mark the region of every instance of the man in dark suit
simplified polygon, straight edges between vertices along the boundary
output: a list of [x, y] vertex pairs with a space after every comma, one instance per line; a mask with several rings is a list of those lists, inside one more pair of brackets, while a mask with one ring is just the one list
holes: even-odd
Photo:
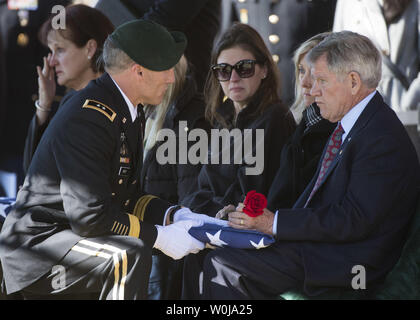
[[[252, 229], [275, 235], [277, 241], [269, 247], [261, 250], [240, 250], [227, 248], [213, 251], [206, 256], [203, 267], [203, 297], [214, 299], [272, 298], [289, 290], [297, 290], [313, 296], [335, 289], [356, 289], [353, 270], [364, 270], [362, 284], [368, 291], [380, 283], [396, 263], [400, 255], [409, 223], [415, 211], [419, 193], [420, 167], [414, 148], [401, 122], [375, 89], [381, 77], [381, 58], [379, 52], [368, 38], [348, 31], [332, 34], [309, 52], [307, 58], [311, 65], [311, 71], [314, 82], [311, 92], [320, 108], [322, 117], [338, 124], [327, 144], [315, 175], [292, 209], [278, 209], [275, 214], [265, 209], [263, 215], [253, 219], [240, 210], [229, 215], [230, 224], [235, 228]], [[201, 296], [186, 279], [186, 290], [191, 289], [192, 297]]]

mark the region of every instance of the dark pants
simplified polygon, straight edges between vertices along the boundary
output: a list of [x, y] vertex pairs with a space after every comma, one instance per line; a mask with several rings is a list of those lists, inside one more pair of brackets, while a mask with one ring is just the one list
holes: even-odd
[[183, 260], [175, 260], [161, 253], [156, 252], [152, 256], [152, 266], [149, 280], [148, 293], [148, 300], [176, 300], [181, 298], [182, 278]]
[[303, 285], [304, 273], [302, 266], [302, 260], [297, 246], [293, 243], [285, 243], [277, 242], [268, 248], [257, 250], [234, 249], [230, 248], [216, 249], [210, 251], [206, 250], [196, 255], [190, 255], [185, 258], [184, 268], [183, 299], [276, 299], [278, 295], [292, 289], [301, 289]]
[[110, 236], [85, 239], [78, 242], [52, 270], [34, 283], [23, 290], [23, 295], [28, 299], [59, 299], [64, 296], [69, 299], [85, 298], [89, 296], [95, 296], [100, 299], [115, 300], [146, 299], [148, 282], [151, 266], [151, 250], [144, 245], [143, 241], [135, 238], [124, 236]]

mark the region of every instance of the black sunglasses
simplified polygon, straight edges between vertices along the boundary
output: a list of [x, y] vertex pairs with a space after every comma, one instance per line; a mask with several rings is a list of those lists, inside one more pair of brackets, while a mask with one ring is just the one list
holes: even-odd
[[214, 65], [211, 68], [215, 77], [220, 81], [226, 81], [230, 80], [233, 68], [236, 71], [240, 78], [247, 78], [252, 77], [255, 73], [255, 65], [259, 61], [248, 59], [244, 59], [246, 60], [241, 60], [236, 63], [232, 67], [232, 65], [226, 63], [222, 63]]

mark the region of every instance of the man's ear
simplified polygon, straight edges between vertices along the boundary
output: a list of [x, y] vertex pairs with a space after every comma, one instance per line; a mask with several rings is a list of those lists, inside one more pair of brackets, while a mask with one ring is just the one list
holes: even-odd
[[351, 89], [352, 94], [354, 95], [358, 93], [362, 85], [362, 82], [359, 73], [352, 71], [349, 75], [350, 79]]
[[133, 66], [131, 68], [133, 72], [137, 75], [142, 77], [143, 75], [143, 70], [142, 66], [141, 66], [137, 64], [133, 64]]

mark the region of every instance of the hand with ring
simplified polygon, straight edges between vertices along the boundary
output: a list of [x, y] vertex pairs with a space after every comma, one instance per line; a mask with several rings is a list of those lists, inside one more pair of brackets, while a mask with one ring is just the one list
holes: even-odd
[[243, 207], [244, 207], [243, 203], [239, 203], [237, 207], [235, 209], [228, 213], [229, 217], [229, 226], [239, 229], [250, 229], [249, 225], [248, 224], [248, 220], [252, 218], [248, 216], [248, 215], [242, 212]]
[[273, 230], [274, 214], [269, 210], [265, 207], [263, 214], [259, 216], [255, 217], [251, 217], [244, 213], [242, 210], [244, 206], [242, 203], [239, 203], [235, 211], [229, 213], [229, 226], [237, 229], [241, 229], [256, 230], [273, 236]]

